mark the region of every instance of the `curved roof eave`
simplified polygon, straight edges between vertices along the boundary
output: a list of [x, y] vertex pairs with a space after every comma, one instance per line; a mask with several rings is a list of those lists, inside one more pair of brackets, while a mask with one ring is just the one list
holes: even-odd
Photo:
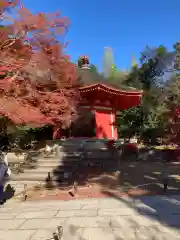
[[127, 95], [131, 96], [136, 95], [142, 95], [143, 93], [143, 91], [133, 91], [123, 90], [111, 87], [107, 86], [109, 85], [99, 83], [97, 84], [93, 84], [80, 87], [79, 90], [81, 92], [87, 92], [96, 90], [100, 90], [108, 92], [114, 94]]

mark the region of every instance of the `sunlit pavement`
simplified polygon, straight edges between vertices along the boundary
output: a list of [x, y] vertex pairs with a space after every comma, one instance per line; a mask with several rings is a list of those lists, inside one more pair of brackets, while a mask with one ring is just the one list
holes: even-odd
[[140, 197], [135, 200], [125, 197], [117, 199], [110, 198], [64, 201], [25, 202], [21, 203], [13, 202], [8, 203], [0, 208], [0, 240], [41, 240], [51, 239], [54, 231], [56, 231], [57, 226], [63, 226], [63, 239], [69, 240], [72, 239], [94, 240], [98, 239], [118, 239], [116, 240], [125, 239], [149, 240], [152, 239], [162, 240], [171, 239], [180, 239], [180, 195], [175, 195], [170, 197], [162, 196]]

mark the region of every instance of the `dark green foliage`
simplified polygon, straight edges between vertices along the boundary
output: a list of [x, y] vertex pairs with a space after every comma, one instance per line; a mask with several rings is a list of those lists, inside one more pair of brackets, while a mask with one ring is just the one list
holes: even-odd
[[163, 73], [163, 62], [167, 54], [166, 48], [162, 46], [158, 46], [160, 47], [153, 49], [146, 47], [145, 51], [141, 55], [141, 60], [140, 58], [141, 66], [134, 66], [131, 70], [125, 82], [129, 86], [134, 87], [138, 89], [142, 89], [144, 91], [144, 95], [142, 99], [141, 105], [135, 108], [129, 109], [121, 112], [120, 116], [117, 121], [118, 125], [119, 135], [125, 137], [130, 137], [134, 135], [140, 135], [144, 138], [153, 138], [149, 141], [153, 142], [156, 137], [162, 134], [162, 129], [165, 129], [167, 124], [167, 107], [164, 101], [164, 87], [160, 78]]
[[143, 114], [142, 109], [139, 105], [138, 107], [132, 108], [127, 110], [121, 111], [119, 115], [118, 116], [117, 120], [118, 130], [119, 136], [126, 138], [130, 138], [132, 136], [136, 134], [140, 134], [142, 125], [143, 123]]
[[176, 53], [176, 58], [174, 67], [176, 70], [180, 70], [180, 42], [176, 42], [178, 43], [174, 44], [174, 46]]
[[34, 141], [43, 142], [46, 140], [51, 140], [52, 138], [52, 133], [53, 131], [52, 126], [46, 126], [38, 128], [31, 128], [27, 126], [13, 126], [8, 128], [8, 136], [10, 143], [16, 142], [17, 145], [22, 149], [24, 149], [30, 147], [31, 142]]
[[90, 67], [90, 71], [94, 72], [98, 72], [97, 69], [97, 67], [93, 64], [91, 64]]

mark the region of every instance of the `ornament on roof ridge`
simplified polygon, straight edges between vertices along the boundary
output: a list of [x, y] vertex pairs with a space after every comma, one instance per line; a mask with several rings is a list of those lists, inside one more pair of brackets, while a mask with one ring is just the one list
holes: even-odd
[[81, 68], [89, 69], [89, 60], [88, 56], [80, 56], [78, 59], [78, 67]]

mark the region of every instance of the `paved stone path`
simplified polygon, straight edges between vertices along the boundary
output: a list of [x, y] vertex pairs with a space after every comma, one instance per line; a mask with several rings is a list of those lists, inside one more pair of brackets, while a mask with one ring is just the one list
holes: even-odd
[[28, 186], [26, 187], [28, 188], [32, 188], [40, 184], [42, 184], [42, 182], [36, 181], [14, 181], [10, 180], [6, 182], [5, 187], [9, 184], [15, 189], [15, 195], [17, 195], [21, 194], [24, 190], [24, 185]]
[[53, 231], [55, 231], [57, 226], [62, 225], [64, 232], [63, 240], [91, 240], [99, 240], [103, 239], [112, 240], [122, 240], [120, 239], [131, 240], [135, 239], [140, 240], [164, 240], [169, 239], [173, 240], [180, 239], [180, 196], [173, 196], [169, 197], [163, 196], [157, 196], [153, 197], [144, 197], [134, 200], [126, 197], [118, 199], [111, 198], [101, 199], [74, 200], [70, 201], [22, 202], [24, 203], [10, 202], [5, 205], [0, 207], [0, 240], [42, 240], [51, 239]]

